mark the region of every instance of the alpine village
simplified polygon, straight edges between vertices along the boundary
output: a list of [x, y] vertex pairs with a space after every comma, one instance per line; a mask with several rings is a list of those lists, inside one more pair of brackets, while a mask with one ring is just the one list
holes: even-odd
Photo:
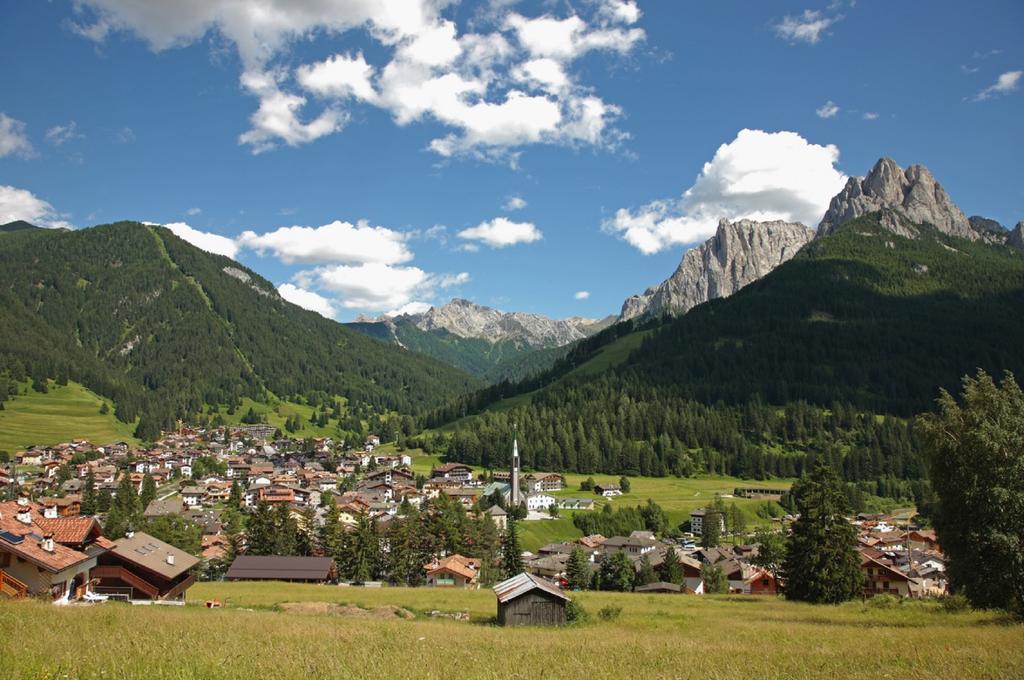
[[[963, 173], [944, 186], [927, 166], [882, 156], [841, 174], [835, 147], [810, 144], [797, 133], [745, 129], [718, 149], [683, 196], [613, 213], [596, 193], [605, 248], [635, 246], [645, 258], [590, 278], [661, 283], [616, 299], [583, 290], [567, 296], [595, 314], [565, 316], [556, 273], [591, 257], [588, 243], [562, 250], [557, 227], [498, 218], [455, 233], [424, 219], [400, 231], [359, 221], [251, 232], [247, 210], [198, 230], [184, 222], [142, 222], [161, 201], [148, 193], [76, 220], [14, 184], [54, 159], [79, 174], [72, 152], [109, 133], [73, 122], [31, 135], [33, 110], [0, 103], [0, 297], [0, 676], [15, 678], [388, 678], [871, 677], [1020, 678], [1024, 673], [1024, 223], [967, 214], [956, 200]], [[682, 8], [625, 0], [572, 3], [213, 0], [203, 4], [75, 0], [0, 10], [8, 45], [22, 45], [15, 24], [62, 45], [59, 58], [98, 63], [82, 73], [136, 60], [130, 80], [190, 54], [260, 106], [229, 151], [242, 176], [267, 159], [312, 153], [320, 136], [375, 135], [356, 149], [392, 145], [429, 119], [450, 133], [404, 155], [434, 159], [407, 200], [444, 207], [442, 185], [498, 175], [557, 185], [561, 178], [523, 150], [530, 145], [573, 157], [570, 174], [609, 155], [637, 170], [649, 157], [629, 155], [644, 136], [618, 108], [605, 110], [592, 140], [585, 106], [610, 106], [572, 65], [587, 52], [674, 70], [654, 16], [673, 22]], [[820, 9], [756, 10], [760, 40], [805, 65], [870, 9], [838, 1]], [[959, 104], [965, 107], [1011, 104], [1021, 75], [1015, 70]], [[535, 111], [503, 112], [516, 98], [552, 103], [559, 118], [552, 130], [530, 137]], [[434, 274], [460, 265], [411, 258], [413, 248], [448, 258], [499, 257], [467, 274]], [[831, 102], [817, 110], [815, 126], [848, 116], [867, 126], [886, 122]], [[327, 209], [370, 213], [383, 199], [345, 191]], [[991, 9], [991, 22], [1024, 27], [1020, 6]], [[626, 76], [605, 64], [594, 79], [615, 93]], [[301, 65], [307, 44], [338, 52], [326, 61]], [[975, 51], [968, 75], [1006, 54]], [[524, 247], [560, 251], [499, 264]], [[230, 109], [237, 93], [198, 87]], [[113, 145], [149, 145], [126, 127]], [[304, 201], [303, 180], [287, 184], [288, 201]], [[516, 193], [502, 208], [512, 216], [529, 204]], [[485, 294], [469, 287], [491, 275], [502, 278]], [[9, 92], [30, 86], [3, 75]], [[271, 205], [251, 195], [252, 214]]]

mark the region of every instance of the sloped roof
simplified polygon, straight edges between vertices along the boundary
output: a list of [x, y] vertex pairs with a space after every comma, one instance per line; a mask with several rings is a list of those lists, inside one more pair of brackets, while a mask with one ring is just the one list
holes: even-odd
[[98, 522], [94, 517], [86, 516], [75, 516], [77, 517], [53, 518], [36, 518], [34, 523], [46, 533], [52, 533], [55, 541], [59, 543], [66, 543], [80, 544], [86, 542], [95, 529], [99, 535], [99, 527]]
[[536, 589], [542, 590], [565, 601], [571, 600], [561, 589], [546, 580], [525, 572], [506, 580], [494, 586], [493, 589], [500, 603], [506, 603]]
[[[173, 579], [186, 572], [198, 564], [199, 560], [191, 555], [152, 536], [143, 532], [138, 532], [129, 537], [118, 540], [111, 552], [123, 560], [142, 567], [167, 579]], [[168, 556], [173, 556], [174, 564], [168, 564]]]
[[225, 574], [227, 579], [256, 580], [325, 580], [329, 579], [334, 560], [329, 557], [272, 556], [238, 556]]
[[[41, 506], [32, 502], [25, 506], [19, 506], [15, 501], [0, 503], [0, 549], [18, 556], [51, 572], [56, 573], [90, 559], [89, 555], [63, 545], [55, 538], [53, 551], [43, 550], [42, 543], [45, 534], [52, 533], [40, 525], [40, 521], [44, 519], [41, 515]], [[22, 523], [17, 518], [19, 511], [26, 508], [31, 512], [31, 524]]]

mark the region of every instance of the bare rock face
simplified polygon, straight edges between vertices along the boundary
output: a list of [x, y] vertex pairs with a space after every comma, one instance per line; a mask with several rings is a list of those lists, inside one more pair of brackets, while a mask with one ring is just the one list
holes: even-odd
[[520, 341], [531, 347], [542, 348], [557, 347], [582, 339], [608, 325], [607, 320], [596, 320], [577, 317], [561, 320], [552, 319], [539, 315], [517, 312], [506, 313], [462, 299], [454, 299], [448, 304], [430, 309], [422, 314], [406, 315], [419, 329], [426, 331], [442, 329], [461, 337], [485, 339], [494, 342], [509, 340]]
[[967, 219], [971, 226], [981, 237], [985, 242], [995, 244], [1006, 244], [1010, 232], [997, 221], [980, 216], [972, 216]]
[[[850, 178], [843, 190], [832, 199], [829, 208], [819, 226], [818, 236], [826, 236], [832, 233], [842, 224], [868, 213], [887, 210], [893, 211], [916, 224], [931, 224], [940, 231], [952, 236], [973, 240], [982, 238], [926, 167], [917, 164], [903, 170], [891, 158], [881, 158], [865, 178]], [[894, 220], [888, 226], [904, 237], [914, 238], [919, 235], [913, 227]]]
[[1008, 245], [1019, 250], [1024, 251], [1024, 220], [1020, 220], [1017, 224], [1015, 228], [1011, 231], [1007, 240]]
[[714, 236], [703, 244], [686, 252], [678, 268], [670, 278], [640, 295], [631, 296], [624, 302], [620, 315], [620, 321], [655, 317], [667, 314], [682, 314], [695, 306], [712, 299], [729, 296], [748, 284], [760, 279], [779, 265], [793, 257], [803, 246], [814, 238], [815, 232], [802, 224], [779, 221], [763, 222], [744, 220], [733, 222], [722, 219]]

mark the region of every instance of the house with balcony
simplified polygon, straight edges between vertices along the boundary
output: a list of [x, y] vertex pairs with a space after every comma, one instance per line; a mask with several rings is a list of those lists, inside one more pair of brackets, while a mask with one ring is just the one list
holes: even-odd
[[[22, 597], [26, 595], [47, 596], [58, 602], [66, 602], [84, 597], [89, 588], [90, 570], [97, 564], [97, 556], [105, 551], [108, 545], [99, 533], [98, 526], [93, 518], [59, 518], [51, 509], [49, 518], [42, 506], [22, 498], [17, 501], [0, 502], [0, 592], [10, 597]], [[77, 541], [66, 545], [57, 539], [67, 539], [71, 533]], [[76, 532], [70, 524], [80, 525]]]
[[98, 582], [94, 590], [111, 598], [132, 601], [184, 602], [187, 589], [195, 583], [193, 570], [200, 563], [197, 558], [143, 532], [137, 532], [117, 541], [110, 550], [99, 556], [97, 565], [92, 569], [91, 577]]

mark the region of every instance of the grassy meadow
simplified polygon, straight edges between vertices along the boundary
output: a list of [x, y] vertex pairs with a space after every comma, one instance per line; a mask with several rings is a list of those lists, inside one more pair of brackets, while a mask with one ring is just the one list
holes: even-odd
[[[504, 629], [494, 625], [495, 599], [490, 590], [374, 589], [290, 584], [206, 583], [191, 588], [189, 607], [138, 607], [109, 603], [100, 606], [57, 608], [41, 602], [0, 602], [0, 677], [288, 678], [331, 677], [618, 678], [622, 677], [805, 678], [1006, 678], [1024, 675], [1024, 627], [994, 613], [947, 613], [934, 603], [911, 603], [880, 610], [858, 602], [837, 606], [811, 606], [758, 597], [583, 593], [578, 595], [591, 620], [570, 627]], [[323, 613], [324, 605], [306, 605], [310, 611], [286, 611], [282, 604], [297, 603], [345, 603], [366, 608], [396, 605], [415, 613], [409, 621], [389, 615], [357, 616]], [[426, 611], [469, 611], [470, 622], [428, 618]], [[604, 607], [621, 607], [621, 615], [611, 622], [595, 616]], [[210, 611], [200, 605], [205, 598], [220, 598], [226, 607]]]
[[[114, 407], [112, 402], [92, 392], [78, 383], [70, 382], [64, 387], [50, 381], [47, 394], [39, 393], [23, 385], [19, 385], [18, 395], [6, 401], [0, 413], [0, 449], [12, 454], [34, 444], [51, 445], [78, 439], [86, 439], [99, 445], [122, 441], [137, 443], [133, 437], [134, 425], [119, 422], [113, 415]], [[105, 401], [110, 412], [101, 415], [100, 408]]]

